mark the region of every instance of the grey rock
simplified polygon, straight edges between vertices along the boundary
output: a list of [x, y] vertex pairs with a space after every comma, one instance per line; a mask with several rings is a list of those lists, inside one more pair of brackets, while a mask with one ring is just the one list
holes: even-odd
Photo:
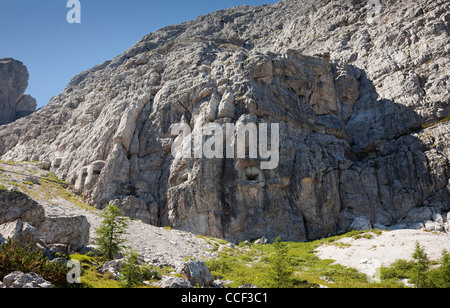
[[40, 182], [38, 178], [34, 176], [27, 176], [29, 177], [25, 177], [23, 180], [24, 182], [26, 182], [24, 181], [29, 182], [36, 185], [40, 185]]
[[85, 216], [60, 216], [56, 217], [47, 217], [43, 224], [38, 228], [40, 237], [47, 245], [54, 244], [60, 244], [69, 245], [72, 251], [78, 251], [87, 246], [89, 240], [90, 230], [90, 224]]
[[36, 229], [29, 224], [20, 220], [15, 221], [7, 223], [0, 225], [0, 244], [4, 242], [8, 239], [10, 239], [15, 242], [19, 243], [24, 246], [29, 246], [33, 248], [37, 248], [37, 245], [40, 241], [37, 229]]
[[258, 288], [258, 286], [257, 285], [245, 284], [240, 286], [239, 285], [238, 289], [251, 289]]
[[190, 260], [192, 261], [187, 262], [180, 266], [177, 270], [178, 271], [187, 278], [191, 285], [196, 286], [202, 287], [209, 286], [214, 282], [214, 278], [206, 265], [203, 261], [194, 261]]
[[444, 226], [444, 228], [445, 232], [450, 233], [450, 211], [448, 214], [447, 212], [446, 220], [443, 226]]
[[192, 286], [189, 281], [179, 277], [174, 277], [164, 276], [157, 284], [158, 287], [163, 288], [180, 288], [184, 289], [188, 288], [192, 288]]
[[324, 281], [330, 284], [334, 284], [335, 282], [335, 280], [327, 276], [323, 276], [319, 278], [319, 279]]
[[[346, 0], [294, 1], [283, 0], [276, 4], [257, 7], [242, 6], [217, 12], [151, 33], [119, 56], [74, 77], [63, 92], [51, 100], [48, 105], [24, 119], [0, 128], [0, 157], [4, 160], [52, 161], [51, 170], [66, 181], [91, 204], [101, 206], [116, 199], [127, 214], [154, 224], [237, 242], [262, 237], [296, 241], [306, 241], [349, 229], [357, 217], [364, 217], [370, 225], [383, 225], [388, 228], [409, 227], [422, 217], [411, 210], [419, 207], [438, 208], [442, 212], [450, 211], [449, 160], [449, 98], [450, 42], [447, 15], [449, 4], [445, 1], [421, 0], [412, 4], [392, 0], [384, 6], [381, 23], [367, 23], [367, 2]], [[170, 134], [173, 124], [186, 122], [196, 135], [205, 123], [280, 123], [280, 164], [275, 170], [261, 170], [261, 159], [228, 159], [184, 158], [182, 146], [171, 152], [172, 145], [190, 141], [191, 135], [177, 138]]]
[[44, 288], [46, 289], [53, 288], [53, 285], [37, 274], [35, 273], [31, 273], [25, 274], [21, 272], [14, 272], [4, 277], [3, 282], [5, 288]]
[[45, 219], [45, 211], [42, 205], [33, 200], [26, 195], [20, 192], [16, 191], [12, 191], [0, 190], [0, 224], [21, 220], [28, 223], [33, 227], [38, 228], [42, 224]]
[[110, 204], [118, 207], [121, 211], [123, 215], [140, 220], [141, 221], [148, 224], [156, 225], [158, 220], [158, 213], [152, 210], [157, 210], [157, 207], [150, 204], [148, 207], [145, 201], [141, 199], [134, 196], [128, 196], [121, 200], [114, 200], [110, 202]]
[[25, 117], [36, 111], [37, 105], [36, 99], [29, 95], [24, 95], [20, 101], [16, 104], [15, 119], [13, 120], [16, 120], [20, 118]]
[[257, 244], [264, 244], [262, 245], [266, 244], [269, 244], [269, 240], [267, 238], [263, 237], [261, 237], [261, 238], [255, 241], [254, 243]]
[[427, 231], [434, 231], [441, 232], [445, 230], [443, 224], [433, 221], [429, 220], [424, 223], [424, 225], [423, 229]]
[[360, 230], [358, 231], [368, 230], [372, 229], [372, 226], [370, 222], [364, 217], [357, 217], [352, 223], [350, 226], [350, 230]]
[[124, 268], [125, 265], [122, 259], [115, 259], [117, 260], [113, 260], [105, 262], [102, 266], [97, 269], [98, 272], [102, 274], [109, 273], [113, 276], [114, 279], [118, 279], [120, 275], [120, 271]]
[[431, 209], [427, 207], [418, 207], [420, 208], [416, 208], [412, 209], [402, 221], [404, 223], [408, 224], [418, 222], [423, 222], [431, 219], [433, 214]]
[[9, 58], [5, 58], [0, 60], [0, 125], [2, 125], [10, 123], [21, 117], [26, 116], [35, 111], [37, 105], [35, 99], [28, 95], [23, 96], [28, 84], [29, 75], [27, 69], [22, 62]]

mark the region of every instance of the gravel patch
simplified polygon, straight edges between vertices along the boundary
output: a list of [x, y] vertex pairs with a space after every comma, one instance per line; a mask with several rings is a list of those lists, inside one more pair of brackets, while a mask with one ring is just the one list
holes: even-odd
[[[215, 252], [218, 248], [213, 244], [214, 240], [200, 237], [191, 233], [152, 226], [137, 220], [130, 220], [128, 228], [128, 232], [126, 246], [130, 247], [142, 257], [146, 262], [157, 265], [164, 265], [175, 266], [189, 258], [203, 261], [218, 256]], [[40, 184], [32, 185], [22, 184], [25, 180], [39, 183], [48, 172], [39, 168], [35, 163], [20, 163], [8, 164], [0, 163], [3, 172], [3, 176], [1, 182], [12, 189], [20, 190], [26, 194], [28, 189], [33, 192], [33, 199], [43, 205], [47, 216], [61, 216], [82, 215], [86, 217], [91, 225], [90, 232], [90, 243], [95, 244], [96, 233], [95, 229], [99, 227], [102, 220], [100, 211], [93, 208], [77, 206], [63, 197], [58, 195], [58, 191], [49, 190], [46, 193]], [[20, 183], [19, 187], [14, 186], [12, 183]]]
[[412, 255], [414, 252], [417, 240], [425, 250], [430, 260], [439, 260], [444, 249], [450, 252], [450, 235], [446, 233], [433, 233], [420, 230], [414, 230], [406, 229], [404, 230], [385, 231], [380, 235], [371, 233], [374, 237], [370, 239], [364, 238], [343, 238], [333, 243], [322, 245], [317, 249], [316, 254], [319, 258], [335, 260], [335, 263], [356, 269], [365, 274], [373, 274], [374, 267], [385, 266], [389, 266], [399, 259], [412, 260]]
[[[128, 235], [125, 237], [127, 241], [125, 245], [131, 248], [136, 252], [148, 263], [159, 265], [175, 266], [188, 258], [192, 258], [198, 260], [206, 260], [218, 256], [214, 251], [215, 247], [212, 243], [213, 240], [207, 240], [194, 234], [182, 231], [156, 227], [137, 220], [130, 220], [127, 231]], [[95, 244], [96, 233], [95, 229], [99, 227], [102, 220], [101, 216], [101, 211], [87, 210], [68, 205], [62, 206], [49, 203], [41, 203], [44, 207], [47, 216], [85, 215], [91, 225], [90, 235], [91, 243]]]

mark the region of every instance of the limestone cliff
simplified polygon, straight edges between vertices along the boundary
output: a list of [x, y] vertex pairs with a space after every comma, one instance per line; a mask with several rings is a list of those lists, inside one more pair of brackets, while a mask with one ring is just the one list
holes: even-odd
[[[0, 128], [0, 155], [3, 160], [52, 161], [51, 170], [71, 184], [73, 189], [98, 206], [113, 201], [126, 213], [149, 223], [237, 241], [265, 236], [300, 241], [317, 238], [350, 228], [393, 226], [408, 226], [437, 219], [450, 210], [450, 189], [449, 144], [450, 4], [446, 1], [421, 0], [415, 1], [384, 0], [375, 11], [371, 1], [344, 0], [332, 1], [283, 0], [276, 4], [257, 7], [243, 6], [210, 14], [182, 24], [170, 26], [148, 35], [121, 55], [73, 78], [64, 91], [43, 108], [29, 117]], [[217, 158], [186, 158], [171, 151], [175, 138], [170, 131], [176, 123], [187, 123], [194, 132], [207, 123], [216, 123], [224, 127], [228, 123], [276, 123], [280, 124], [279, 167], [268, 170], [260, 169], [260, 159]]]
[[5, 58], [0, 60], [0, 125], [8, 124], [20, 118], [28, 115], [35, 111], [37, 104], [35, 99], [29, 95], [23, 95], [28, 85], [29, 74], [27, 69], [22, 62], [9, 58]]

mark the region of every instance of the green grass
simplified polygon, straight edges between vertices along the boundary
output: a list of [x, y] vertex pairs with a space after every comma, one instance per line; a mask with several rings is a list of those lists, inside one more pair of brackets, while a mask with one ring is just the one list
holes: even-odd
[[[77, 287], [84, 288], [105, 288], [110, 289], [121, 288], [120, 283], [113, 278], [112, 274], [108, 273], [102, 274], [96, 270], [103, 265], [105, 261], [101, 256], [89, 256], [76, 253], [71, 255], [69, 259], [78, 260], [81, 264], [82, 269], [81, 280], [81, 284]], [[173, 269], [166, 267], [156, 267], [149, 265], [142, 265], [140, 268], [141, 275], [143, 280], [151, 282], [158, 282], [164, 275], [168, 275]], [[140, 284], [132, 288], [151, 288], [153, 287]]]
[[10, 182], [10, 184], [14, 186], [19, 188], [23, 188], [24, 186], [23, 185], [16, 182]]
[[[354, 269], [335, 264], [333, 260], [324, 260], [320, 259], [315, 255], [315, 251], [320, 245], [327, 244], [334, 245], [336, 241], [344, 237], [366, 238], [375, 236], [380, 233], [371, 234], [367, 234], [367, 231], [353, 231], [346, 234], [315, 241], [304, 243], [298, 243], [290, 242], [286, 243], [288, 247], [287, 258], [290, 266], [293, 272], [290, 283], [291, 288], [318, 287], [319, 284], [328, 286], [330, 288], [364, 288], [397, 287], [401, 286], [396, 279], [385, 279], [381, 283], [373, 284], [369, 283], [366, 276]], [[224, 248], [218, 253], [219, 257], [206, 262], [212, 273], [216, 278], [227, 279], [232, 281], [229, 286], [234, 288], [246, 284], [251, 284], [264, 288], [270, 285], [270, 265], [271, 256], [274, 252], [274, 248], [273, 244], [264, 245], [260, 244], [256, 245], [254, 244], [249, 247], [233, 248]], [[331, 277], [336, 282], [333, 284], [328, 284], [319, 278], [324, 276]]]
[[45, 200], [47, 201], [60, 199], [68, 202], [78, 207], [83, 209], [96, 211], [98, 210], [84, 202], [77, 196], [74, 193], [67, 189], [68, 185], [65, 181], [60, 179], [54, 174], [49, 172], [40, 176], [40, 184], [39, 189], [36, 189], [31, 185], [25, 181], [24, 184], [28, 184], [30, 186], [21, 186], [23, 192], [28, 195], [32, 198], [38, 201], [41, 200]]
[[43, 174], [41, 176], [42, 180], [49, 182], [53, 182], [67, 187], [69, 185], [65, 181], [60, 179], [53, 173], [51, 172], [47, 172], [49, 173]]

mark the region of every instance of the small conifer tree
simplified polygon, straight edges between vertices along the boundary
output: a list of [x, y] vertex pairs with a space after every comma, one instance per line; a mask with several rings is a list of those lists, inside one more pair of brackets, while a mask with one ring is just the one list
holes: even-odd
[[141, 273], [138, 258], [138, 254], [134, 252], [131, 248], [124, 260], [124, 268], [120, 271], [121, 275], [119, 279], [120, 286], [123, 288], [130, 288], [133, 286], [141, 284]]
[[416, 287], [417, 288], [425, 288], [429, 286], [428, 271], [430, 267], [430, 262], [426, 253], [425, 252], [424, 248], [420, 246], [419, 242], [416, 243], [415, 251], [412, 256], [415, 261], [415, 264], [413, 270], [414, 274], [412, 280]]
[[125, 248], [124, 244], [126, 240], [122, 237], [127, 234], [128, 218], [122, 216], [122, 214], [119, 208], [108, 204], [102, 216], [103, 220], [100, 226], [96, 231], [98, 236], [97, 241], [100, 251], [107, 259], [111, 260]]
[[291, 286], [292, 282], [292, 277], [293, 271], [291, 267], [287, 256], [288, 250], [287, 244], [280, 241], [280, 237], [277, 237], [273, 245], [276, 251], [270, 256], [270, 279], [269, 283], [270, 287], [277, 288], [287, 288]]
[[450, 288], [450, 254], [445, 250], [443, 250], [442, 255], [442, 261], [441, 265], [439, 269], [441, 284], [443, 284], [439, 287], [446, 288]]

